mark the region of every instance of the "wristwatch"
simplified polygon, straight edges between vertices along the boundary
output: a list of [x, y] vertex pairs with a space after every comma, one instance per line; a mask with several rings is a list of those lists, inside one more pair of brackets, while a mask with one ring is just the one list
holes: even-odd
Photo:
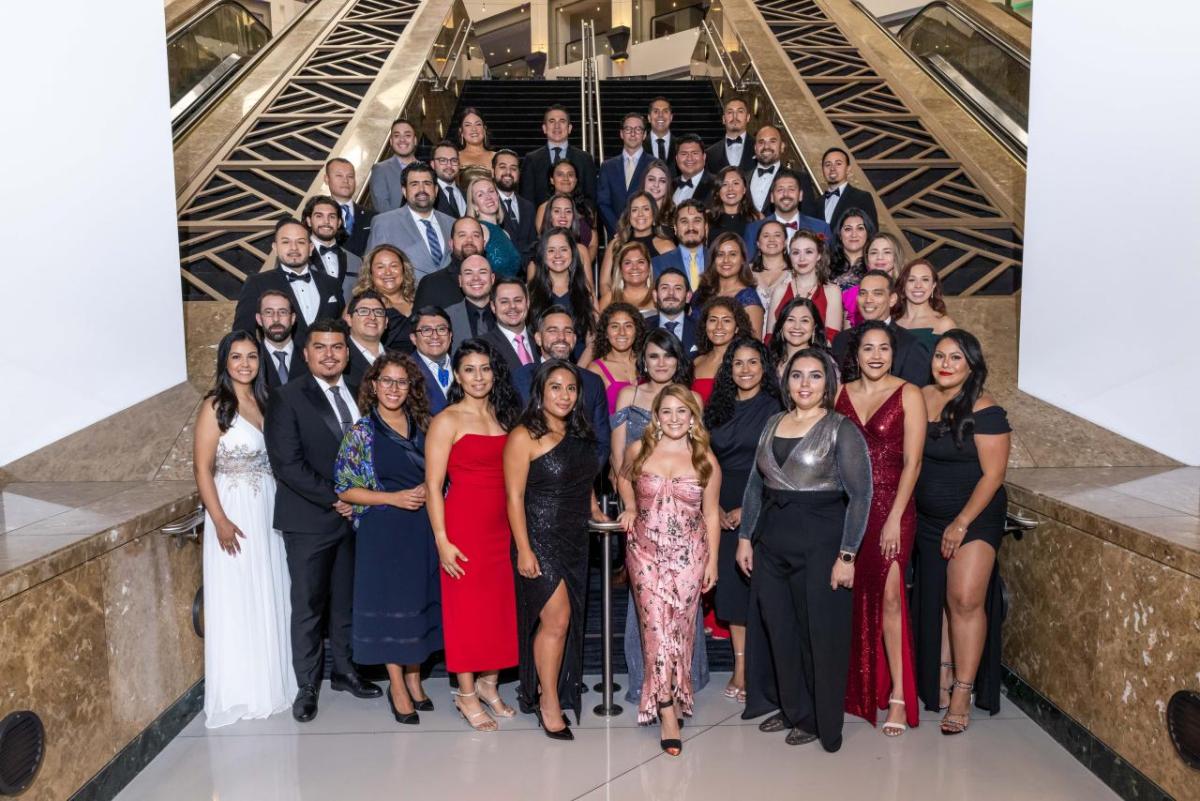
[[855, 554], [851, 552], [845, 551], [840, 551], [838, 556], [839, 560], [845, 563], [852, 564], [855, 559]]

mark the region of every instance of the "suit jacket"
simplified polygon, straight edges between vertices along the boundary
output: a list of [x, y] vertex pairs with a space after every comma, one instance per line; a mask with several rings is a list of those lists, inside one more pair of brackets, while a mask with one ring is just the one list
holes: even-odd
[[[896, 335], [896, 347], [891, 374], [919, 387], [929, 385], [931, 378], [931, 353], [923, 343], [903, 328], [892, 322], [887, 325]], [[851, 329], [839, 331], [832, 344], [832, 352], [840, 366], [846, 357]]]
[[349, 362], [344, 375], [347, 384], [357, 387], [361, 386], [363, 378], [371, 366], [371, 364], [363, 354], [357, 345], [351, 342], [349, 349]]
[[[534, 205], [535, 209], [550, 197], [549, 177], [551, 170], [551, 156], [548, 145], [543, 145], [527, 155], [522, 162], [519, 194], [528, 199]], [[596, 163], [591, 155], [573, 146], [568, 144], [564, 157], [575, 165], [583, 195], [590, 199], [596, 197]]]
[[[683, 316], [683, 332], [676, 331], [686, 354], [690, 354], [695, 350], [696, 328], [696, 319], [685, 310]], [[662, 327], [660, 315], [656, 313], [645, 318], [645, 325], [647, 332]]]
[[[308, 367], [303, 355], [302, 347], [294, 342], [292, 356], [288, 365], [288, 383], [310, 375]], [[283, 385], [279, 374], [278, 361], [271, 355], [272, 351], [270, 344], [264, 342], [265, 357], [264, 361], [267, 383], [269, 390], [273, 390]]]
[[[589, 419], [598, 441], [598, 454], [601, 465], [608, 460], [611, 448], [610, 438], [611, 432], [604, 380], [594, 373], [584, 369], [580, 369], [582, 381], [582, 400], [586, 407]], [[531, 391], [533, 376], [539, 362], [535, 362], [520, 367], [512, 373], [513, 384], [524, 404], [528, 403]]]
[[452, 260], [447, 266], [433, 273], [427, 275], [418, 282], [413, 307], [417, 309], [430, 305], [437, 306], [446, 309], [465, 300], [459, 284], [459, 262]]
[[[666, 270], [670, 268], [679, 269], [686, 277], [689, 271], [679, 247], [666, 253], [653, 257], [651, 264], [655, 280]], [[707, 267], [709, 254], [706, 247], [702, 246], [701, 249], [704, 255], [700, 271], [701, 275]], [[693, 291], [698, 287], [689, 287]]]
[[[755, 256], [757, 251], [756, 242], [759, 231], [765, 222], [777, 220], [777, 216], [773, 212], [762, 219], [749, 223], [746, 228], [744, 239], [747, 250], [747, 260], [752, 260]], [[810, 229], [824, 236], [827, 244], [831, 245], [833, 240], [830, 226], [821, 217], [810, 217], [801, 213], [798, 220], [799, 229]]]
[[[345, 246], [337, 246], [336, 251], [338, 270], [337, 278], [344, 303], [348, 305], [353, 293], [353, 287], [357, 284], [361, 271], [361, 258], [348, 250]], [[325, 264], [317, 248], [319, 244], [313, 251], [309, 262], [310, 270], [324, 272]]]
[[597, 204], [601, 218], [611, 237], [616, 231], [618, 221], [625, 208], [628, 197], [640, 186], [649, 163], [654, 159], [643, 150], [637, 163], [628, 190], [625, 185], [624, 162], [624, 152], [603, 162], [600, 168], [597, 195]]
[[[300, 306], [289, 281], [281, 269], [275, 268], [248, 275], [236, 304], [232, 330], [258, 331], [255, 318], [262, 293], [270, 289], [281, 291], [289, 297], [296, 316], [293, 338], [297, 348], [302, 348], [306, 339], [309, 324], [300, 312]], [[320, 301], [315, 319], [337, 318], [341, 316], [344, 307], [341, 285], [321, 268], [315, 270], [310, 266], [312, 278], [319, 293]]]
[[[853, 208], [859, 208], [869, 215], [876, 228], [878, 228], [878, 216], [873, 195], [867, 192], [847, 184], [840, 196], [838, 203], [834, 209], [832, 218], [826, 221], [832, 229], [836, 225], [842, 214]], [[802, 204], [802, 213], [825, 220], [823, 193], [818, 191], [806, 192]]]
[[[726, 137], [723, 133], [720, 138], [706, 149], [706, 163], [705, 170], [715, 175], [727, 166], [729, 166], [725, 144]], [[743, 136], [743, 145], [741, 162], [737, 166], [740, 172], [745, 175], [755, 167], [756, 161], [753, 138], [747, 131]]]
[[443, 247], [442, 259], [435, 263], [429, 251], [424, 225], [418, 225], [409, 209], [401, 208], [377, 215], [374, 219], [367, 246], [369, 250], [380, 244], [390, 244], [400, 249], [412, 263], [417, 280], [447, 265], [451, 255], [451, 229], [455, 219], [434, 209], [433, 218], [442, 233]]
[[[669, 131], [669, 137], [668, 152], [665, 160], [671, 173], [672, 179], [676, 176], [677, 168], [675, 162], [675, 157], [677, 152], [679, 137], [674, 131]], [[658, 158], [657, 149], [656, 137], [652, 130], [648, 129], [643, 144], [643, 149], [650, 154], [652, 159]]]
[[383, 161], [376, 163], [372, 168], [369, 179], [373, 205], [377, 214], [381, 214], [401, 207], [406, 202], [403, 190], [402, 174], [406, 165], [401, 164], [398, 157], [393, 156]]
[[462, 196], [463, 208], [457, 208], [452, 207], [443, 187], [438, 182], [435, 209], [437, 211], [443, 213], [455, 220], [466, 215], [465, 201], [466, 203], [465, 193], [459, 188], [459, 192]]
[[[523, 366], [514, 347], [507, 336], [497, 325], [482, 335], [482, 338], [491, 343], [504, 358], [508, 368], [510, 375], [514, 375]], [[525, 332], [525, 343], [535, 365], [540, 359], [540, 353], [533, 339], [532, 332], [527, 328]]]
[[[691, 199], [695, 200], [706, 205], [716, 190], [715, 176], [706, 169], [697, 176], [693, 177], [692, 181], [696, 185]], [[673, 178], [672, 193], [677, 189], [681, 179], [678, 175]]]
[[420, 355], [414, 353], [413, 358], [416, 362], [425, 382], [426, 395], [429, 402], [431, 416], [438, 414], [448, 405], [446, 397], [437, 381], [435, 376], [429, 369]]
[[345, 232], [344, 248], [361, 259], [365, 255], [367, 243], [369, 239], [372, 223], [377, 211], [370, 210], [356, 203], [352, 204], [353, 211], [353, 229]]
[[538, 241], [538, 235], [535, 222], [536, 206], [519, 194], [515, 193], [513, 197], [516, 204], [519, 221], [513, 219], [512, 215], [506, 215], [503, 227], [521, 255], [523, 263], [522, 268], [535, 258]]
[[470, 322], [466, 305], [468, 301], [464, 299], [460, 302], [444, 308], [450, 318], [453, 338], [451, 352], [455, 352], [464, 341], [475, 336], [482, 336], [487, 333], [489, 327], [484, 319], [480, 318], [478, 325], [479, 330], [473, 334], [470, 327]]
[[[309, 375], [288, 384], [271, 393], [265, 421], [265, 439], [269, 460], [277, 482], [273, 526], [282, 531], [298, 533], [333, 533], [346, 523], [332, 507], [337, 500], [334, 490], [334, 465], [343, 437], [340, 424], [324, 391], [313, 376]], [[347, 388], [356, 396], [358, 389], [347, 384]]]

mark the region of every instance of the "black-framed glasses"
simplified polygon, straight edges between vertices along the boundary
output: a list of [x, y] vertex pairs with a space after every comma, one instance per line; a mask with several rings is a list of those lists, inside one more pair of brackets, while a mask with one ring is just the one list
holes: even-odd
[[448, 334], [450, 329], [447, 325], [429, 326], [428, 325], [417, 328], [416, 331], [420, 336], [427, 337], [436, 335], [440, 336], [444, 336]]
[[359, 317], [365, 318], [371, 316], [382, 318], [386, 318], [386, 310], [381, 308], [373, 308], [359, 307], [354, 310], [353, 315]]

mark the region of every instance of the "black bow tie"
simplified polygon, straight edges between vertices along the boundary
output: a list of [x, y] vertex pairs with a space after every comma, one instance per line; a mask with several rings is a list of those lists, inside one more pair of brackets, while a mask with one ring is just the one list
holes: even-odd
[[766, 175], [771, 174], [775, 171], [775, 165], [767, 168], [758, 167], [756, 171], [758, 176], [761, 177]]
[[678, 188], [686, 187], [693, 188], [693, 179], [680, 179], [678, 183]]
[[323, 256], [331, 252], [336, 253], [336, 246], [332, 246], [318, 245], [318, 251], [321, 256]]
[[840, 197], [841, 189], [840, 187], [835, 189], [826, 191], [823, 194], [824, 198], [827, 200], [832, 197]]
[[727, 138], [726, 141], [727, 146], [731, 147], [737, 144], [741, 144], [743, 140], [741, 136], [731, 139]]
[[284, 271], [289, 282], [294, 282], [299, 281], [307, 283], [312, 281], [311, 273], [307, 271], [299, 274], [288, 271]]

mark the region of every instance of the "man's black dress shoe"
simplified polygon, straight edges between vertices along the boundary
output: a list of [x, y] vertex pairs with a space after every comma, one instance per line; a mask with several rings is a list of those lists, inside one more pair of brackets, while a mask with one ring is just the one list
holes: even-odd
[[318, 689], [313, 685], [308, 684], [300, 686], [293, 705], [293, 716], [296, 721], [304, 723], [312, 720], [316, 717], [318, 709]]
[[379, 697], [383, 694], [381, 688], [376, 684], [365, 681], [356, 673], [347, 674], [331, 674], [331, 690], [336, 691], [347, 691], [358, 698], [366, 699]]
[[797, 726], [791, 729], [785, 739], [787, 745], [803, 745], [817, 740], [817, 734], [808, 732]]

